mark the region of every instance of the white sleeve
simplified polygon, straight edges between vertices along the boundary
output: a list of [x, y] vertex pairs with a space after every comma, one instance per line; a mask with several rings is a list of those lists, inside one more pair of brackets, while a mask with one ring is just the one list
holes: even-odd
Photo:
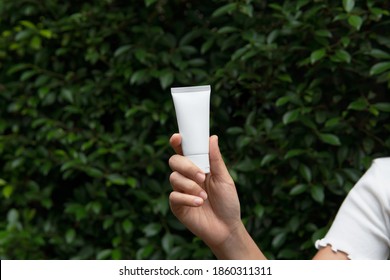
[[341, 251], [347, 254], [350, 259], [389, 259], [390, 237], [390, 158], [382, 158], [374, 160], [372, 165], [356, 184], [347, 196], [339, 210], [334, 221], [325, 237], [321, 240], [317, 240], [315, 245], [317, 249], [330, 245], [333, 251]]

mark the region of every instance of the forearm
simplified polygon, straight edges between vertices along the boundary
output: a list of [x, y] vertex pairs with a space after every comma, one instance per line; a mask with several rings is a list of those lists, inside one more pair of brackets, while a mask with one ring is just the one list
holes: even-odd
[[217, 246], [209, 246], [215, 255], [218, 259], [222, 259], [229, 260], [227, 259], [236, 260], [266, 260], [266, 258], [261, 251], [257, 245], [251, 237], [242, 223], [236, 230], [222, 243]]

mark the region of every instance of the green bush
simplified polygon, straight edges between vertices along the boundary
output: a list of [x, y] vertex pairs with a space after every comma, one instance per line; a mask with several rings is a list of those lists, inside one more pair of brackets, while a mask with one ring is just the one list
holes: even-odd
[[12, 259], [209, 259], [214, 257], [204, 244], [185, 229], [170, 212], [168, 203], [170, 170], [167, 162], [172, 153], [167, 140], [177, 129], [169, 87], [174, 86], [212, 84], [211, 133], [219, 135], [221, 149], [238, 189], [242, 207], [242, 217], [249, 231], [268, 257], [282, 259], [310, 258], [315, 252], [313, 241], [324, 235], [345, 195], [368, 167], [373, 158], [390, 155], [390, 99], [390, 32], [389, 1], [318, 0], [280, 1], [209, 1], [203, 5], [184, 0], [167, 1], [161, 0], [130, 1], [110, 0], [80, 1], [0, 1], [0, 186], [1, 190], [0, 257]]

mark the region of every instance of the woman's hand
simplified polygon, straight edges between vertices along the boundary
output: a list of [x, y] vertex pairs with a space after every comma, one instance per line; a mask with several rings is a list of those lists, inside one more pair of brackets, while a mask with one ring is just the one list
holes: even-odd
[[[171, 210], [178, 219], [192, 232], [203, 240], [213, 251], [220, 258], [264, 258], [256, 246], [256, 253], [260, 253], [260, 255], [253, 256], [248, 252], [244, 252], [247, 245], [254, 245], [253, 241], [250, 237], [241, 221], [240, 212], [240, 205], [234, 182], [231, 177], [222, 158], [218, 144], [218, 136], [210, 136], [210, 173], [206, 175], [203, 171], [182, 155], [181, 142], [181, 135], [175, 134], [170, 138], [170, 143], [177, 154], [172, 156], [169, 161], [169, 165], [173, 171], [170, 177], [170, 182], [173, 188], [169, 198]], [[239, 242], [236, 244], [231, 244], [231, 242]], [[244, 255], [238, 255], [240, 252]], [[244, 251], [237, 251], [243, 249]]]

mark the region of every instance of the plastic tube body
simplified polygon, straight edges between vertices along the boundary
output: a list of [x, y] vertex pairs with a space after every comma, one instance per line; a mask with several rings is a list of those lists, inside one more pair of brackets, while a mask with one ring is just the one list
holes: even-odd
[[205, 86], [183, 87], [175, 88], [171, 88], [171, 92], [175, 108], [179, 132], [182, 138], [182, 145], [183, 155], [191, 160], [196, 165], [206, 173], [210, 173], [209, 154], [209, 128], [210, 106], [210, 98], [211, 88], [209, 84]]

